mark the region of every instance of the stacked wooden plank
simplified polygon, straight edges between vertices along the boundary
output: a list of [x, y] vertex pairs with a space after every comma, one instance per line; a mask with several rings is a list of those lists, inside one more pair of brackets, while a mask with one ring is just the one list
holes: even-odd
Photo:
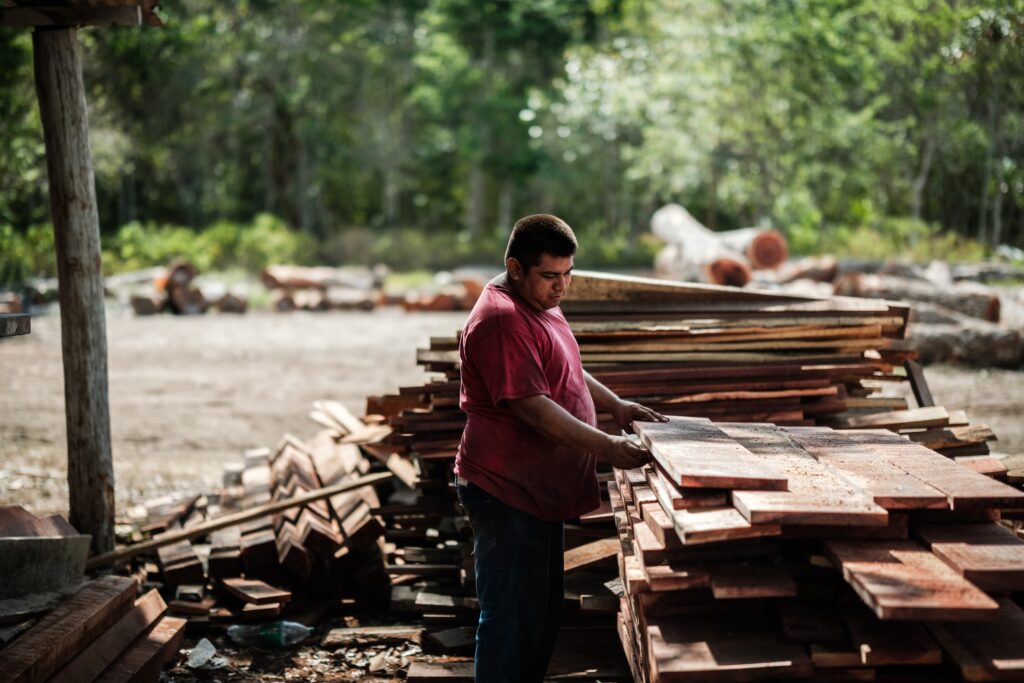
[[158, 591], [152, 590], [138, 598], [138, 582], [128, 577], [108, 576], [87, 583], [78, 591], [63, 601], [0, 651], [0, 680], [22, 683], [51, 680], [70, 681], [157, 681], [164, 665], [176, 657], [184, 635], [185, 620], [165, 615], [166, 606]]
[[638, 424], [638, 434], [654, 455], [654, 464], [638, 470], [617, 471], [609, 490], [621, 543], [620, 574], [625, 590], [618, 629], [637, 681], [784, 679], [850, 680], [1024, 680], [1019, 644], [1024, 636], [1024, 610], [1005, 594], [1024, 589], [1024, 542], [997, 521], [1002, 509], [1024, 509], [1024, 494], [888, 430], [839, 430], [744, 423], [716, 423], [700, 418], [674, 418], [668, 423]]

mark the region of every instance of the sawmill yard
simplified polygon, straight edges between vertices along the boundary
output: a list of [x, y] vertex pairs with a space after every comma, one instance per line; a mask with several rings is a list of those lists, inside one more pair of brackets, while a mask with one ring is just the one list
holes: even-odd
[[[129, 310], [108, 309], [111, 424], [119, 509], [163, 494], [208, 489], [220, 481], [222, 464], [237, 460], [246, 448], [274, 446], [285, 432], [308, 438], [320, 428], [307, 417], [315, 400], [337, 399], [356, 414], [363, 414], [366, 396], [393, 392], [397, 386], [423, 382], [426, 374], [414, 362], [414, 348], [426, 346], [431, 336], [450, 336], [464, 321], [466, 313], [405, 313], [392, 307], [365, 312], [222, 315], [134, 317]], [[33, 318], [32, 334], [0, 342], [0, 374], [8, 388], [0, 396], [0, 499], [40, 513], [67, 513], [66, 452], [59, 315], [49, 314]], [[933, 364], [925, 369], [936, 403], [966, 410], [973, 423], [989, 424], [999, 438], [992, 450], [1004, 453], [1024, 453], [1024, 375], [1016, 371]]]

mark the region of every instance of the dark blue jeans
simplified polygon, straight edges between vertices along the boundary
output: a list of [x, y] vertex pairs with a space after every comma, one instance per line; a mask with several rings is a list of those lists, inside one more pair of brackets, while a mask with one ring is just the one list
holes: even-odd
[[542, 683], [558, 636], [564, 591], [564, 523], [543, 521], [503, 503], [475, 485], [456, 486], [459, 498], [469, 517], [474, 534], [475, 578], [480, 607], [480, 617], [476, 636], [475, 679], [478, 683]]

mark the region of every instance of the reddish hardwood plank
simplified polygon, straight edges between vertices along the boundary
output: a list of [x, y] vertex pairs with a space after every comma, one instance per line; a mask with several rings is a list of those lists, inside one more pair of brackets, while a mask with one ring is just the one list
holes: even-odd
[[938, 490], [945, 493], [953, 510], [965, 510], [989, 508], [1024, 508], [1024, 493], [1007, 485], [975, 472], [927, 448], [884, 430], [842, 431], [863, 447], [886, 458], [894, 465]]
[[107, 576], [89, 583], [69, 599], [62, 603], [16, 640], [0, 651], [0, 680], [11, 683], [44, 680], [66, 664], [79, 651], [122, 617], [130, 609], [138, 589], [138, 583], [130, 577]]
[[253, 579], [235, 578], [223, 578], [221, 582], [227, 591], [247, 603], [261, 604], [288, 601], [291, 597], [291, 592], [273, 587], [262, 581]]
[[651, 620], [646, 630], [646, 649], [648, 653], [652, 678], [663, 683], [682, 681], [706, 682], [713, 681], [738, 681], [771, 678], [793, 679], [809, 676], [811, 672], [810, 662], [802, 646], [783, 642], [770, 625], [758, 619], [739, 616], [710, 615], [700, 619], [673, 619]]
[[851, 585], [865, 603], [882, 619], [948, 619], [952, 620], [987, 619], [994, 616], [998, 608], [996, 603], [975, 586], [956, 573], [927, 549], [912, 541], [825, 541], [825, 547], [830, 556], [841, 568], [844, 579]]
[[1019, 538], [1013, 531], [997, 523], [964, 523], [960, 524], [937, 524], [915, 525], [912, 532], [931, 548], [932, 553], [941, 559], [970, 582], [987, 591], [1024, 591], [1024, 539]]
[[167, 608], [158, 591], [153, 590], [136, 600], [133, 608], [112, 626], [79, 653], [55, 675], [54, 680], [63, 683], [90, 683], [101, 673], [141, 634], [152, 626], [155, 621], [161, 617]]
[[887, 460], [853, 442], [843, 434], [827, 428], [802, 428], [788, 427], [783, 430], [807, 452], [834, 472], [837, 476], [871, 496], [875, 503], [887, 509], [947, 509], [949, 505], [945, 494], [906, 472]]
[[677, 510], [721, 506], [726, 505], [728, 501], [728, 494], [725, 490], [702, 489], [689, 488], [684, 491], [673, 485], [659, 466], [646, 470], [646, 477], [651, 491], [664, 508]]
[[965, 679], [969, 681], [1024, 681], [1024, 611], [1010, 599], [1000, 599], [998, 613], [994, 619], [984, 622], [965, 624], [945, 622], [930, 622], [928, 628], [960, 669]]
[[787, 491], [732, 491], [733, 506], [753, 523], [882, 526], [888, 524], [888, 513], [859, 490], [839, 479], [826, 467], [793, 442], [782, 429], [773, 425], [727, 423], [718, 425], [725, 433], [752, 452], [771, 462], [775, 469], [786, 477], [789, 483]]
[[674, 484], [681, 487], [707, 487], [714, 488], [783, 490], [786, 486], [786, 478], [775, 471], [770, 465], [730, 438], [708, 420], [701, 418], [673, 417], [666, 423], [638, 422], [633, 426], [643, 442], [651, 451], [658, 463], [671, 477]]
[[929, 427], [940, 427], [950, 424], [950, 414], [942, 406], [935, 406], [905, 410], [897, 410], [853, 416], [836, 420], [837, 426], [848, 429], [873, 429]]
[[710, 568], [712, 593], [716, 600], [737, 599], [795, 597], [797, 593], [797, 586], [788, 570], [783, 566], [759, 564], [731, 565]]
[[607, 558], [612, 557], [621, 549], [621, 543], [617, 537], [612, 537], [595, 541], [569, 550], [564, 553], [564, 571], [569, 572], [590, 565]]
[[938, 645], [921, 623], [881, 621], [869, 610], [859, 605], [852, 605], [843, 608], [841, 612], [848, 629], [853, 646], [860, 654], [862, 664], [869, 666], [908, 665], [925, 665], [941, 663], [942, 653]]
[[96, 683], [140, 683], [144, 681], [156, 681], [163, 666], [177, 653], [183, 641], [187, 620], [168, 616], [163, 618], [148, 631], [134, 641], [130, 647], [126, 650], [96, 679]]
[[777, 524], [765, 523], [753, 524], [732, 505], [715, 508], [702, 508], [691, 510], [674, 510], [671, 514], [678, 537], [685, 545], [776, 536], [781, 535], [781, 527]]

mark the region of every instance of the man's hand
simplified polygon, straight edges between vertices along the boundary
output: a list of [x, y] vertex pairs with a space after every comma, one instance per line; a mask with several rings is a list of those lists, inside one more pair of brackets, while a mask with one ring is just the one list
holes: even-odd
[[634, 421], [661, 422], [667, 422], [668, 418], [653, 410], [635, 402], [620, 400], [611, 408], [611, 414], [617, 425], [622, 429], [627, 430], [631, 430], [631, 426]]
[[602, 450], [602, 454], [609, 463], [620, 469], [635, 469], [652, 461], [651, 453], [628, 437], [616, 436], [609, 436], [606, 448]]

